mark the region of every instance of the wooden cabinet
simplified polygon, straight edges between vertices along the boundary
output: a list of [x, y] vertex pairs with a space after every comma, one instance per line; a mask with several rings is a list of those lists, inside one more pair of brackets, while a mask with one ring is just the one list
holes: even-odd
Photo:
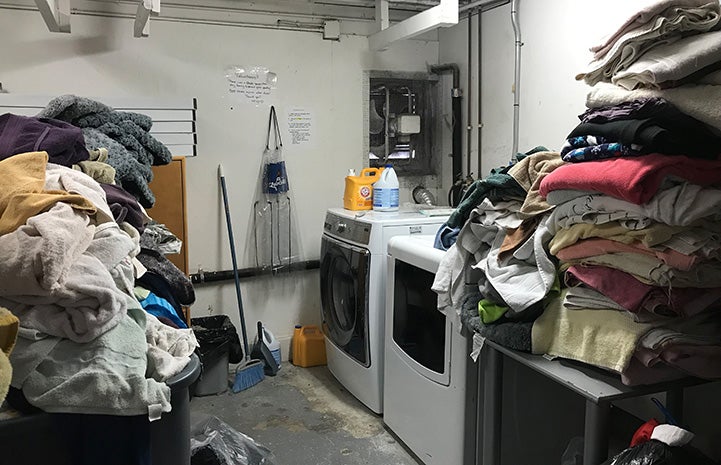
[[185, 157], [174, 157], [169, 165], [153, 166], [154, 179], [149, 185], [156, 198], [153, 208], [147, 210], [149, 216], [157, 222], [165, 224], [167, 228], [181, 240], [183, 244], [180, 254], [167, 255], [168, 259], [187, 275], [189, 271], [188, 263], [187, 234], [186, 192], [185, 175]]

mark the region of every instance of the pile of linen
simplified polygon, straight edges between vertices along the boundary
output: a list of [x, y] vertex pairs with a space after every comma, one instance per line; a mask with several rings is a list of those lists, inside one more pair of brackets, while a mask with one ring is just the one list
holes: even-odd
[[715, 30], [721, 17], [719, 2], [712, 0], [644, 0], [625, 3], [625, 20], [601, 42], [591, 48], [593, 59], [586, 71], [575, 76], [592, 86], [602, 81], [609, 82], [629, 90], [640, 88], [663, 89], [694, 81], [717, 84], [721, 81], [720, 65], [721, 57], [721, 31]]
[[543, 310], [547, 299], [559, 290], [555, 260], [548, 252], [548, 244], [552, 237], [549, 225], [551, 205], [539, 196], [539, 184], [545, 176], [564, 163], [557, 153], [538, 148], [524, 154], [519, 154], [514, 165], [494, 170], [489, 178], [476, 181], [477, 187], [470, 189], [460, 206], [439, 233], [455, 225], [467, 204], [468, 218], [459, 230], [455, 243], [450, 246], [440, 265], [432, 288], [438, 295], [439, 309], [446, 314], [459, 317], [463, 325], [496, 342], [518, 350], [531, 351], [531, 329], [533, 321]]
[[[559, 259], [566, 289], [546, 310], [534, 326], [533, 351], [575, 359], [613, 370], [621, 374], [626, 384], [642, 384], [690, 374], [711, 378], [721, 377], [721, 314], [718, 310], [721, 293], [721, 191], [721, 164], [710, 145], [708, 150], [692, 152], [702, 158], [656, 153], [631, 155], [623, 153], [611, 158], [605, 153], [601, 159], [576, 158], [547, 175], [540, 186], [540, 194], [555, 207], [550, 219], [553, 238], [549, 244], [549, 251]], [[604, 108], [603, 112], [616, 115], [609, 120], [619, 126], [636, 127], [638, 114], [622, 105]], [[634, 107], [643, 108], [649, 104], [664, 109], [673, 108], [666, 101], [634, 101]]]
[[[142, 261], [141, 244], [149, 219], [135, 197], [112, 183], [114, 169], [105, 163], [107, 150], [87, 150], [82, 130], [64, 122], [45, 118], [30, 118], [7, 114], [0, 117], [0, 277], [0, 307], [8, 310], [19, 322], [19, 326], [0, 344], [5, 354], [9, 353], [10, 368], [0, 364], [0, 374], [12, 372], [11, 386], [32, 406], [48, 412], [94, 414], [124, 416], [143, 415], [155, 420], [171, 409], [170, 390], [164, 381], [178, 373], [186, 366], [198, 343], [190, 329], [179, 329], [163, 324], [154, 316], [144, 310], [137, 297], [136, 280], [150, 268], [156, 271], [166, 265], [167, 258], [154, 256], [151, 244]], [[184, 302], [192, 301], [192, 290], [182, 289], [179, 299]], [[27, 151], [28, 145], [45, 151]], [[18, 340], [12, 348], [15, 331]]]

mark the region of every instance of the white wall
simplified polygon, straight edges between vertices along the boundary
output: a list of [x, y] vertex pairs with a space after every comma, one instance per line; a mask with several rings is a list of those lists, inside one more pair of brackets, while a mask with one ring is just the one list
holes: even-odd
[[[525, 151], [541, 144], [553, 150], [560, 148], [566, 136], [577, 123], [577, 115], [583, 112], [587, 87], [584, 83], [575, 81], [574, 77], [592, 59], [588, 49], [606, 30], [626, 2], [622, 0], [594, 1], [551, 0], [547, 1], [530, 0], [519, 2], [523, 48], [522, 46], [519, 151]], [[506, 5], [482, 14], [482, 86], [483, 138], [481, 147], [483, 160], [481, 170], [484, 176], [493, 168], [507, 164], [511, 156], [512, 142], [514, 59], [514, 36], [510, 18], [510, 6]], [[465, 24], [440, 32], [441, 57], [450, 52], [465, 59], [466, 33]]]
[[[519, 151], [526, 151], [539, 145], [558, 150], [568, 134], [579, 122], [577, 116], [585, 110], [585, 97], [589, 88], [582, 82], [575, 81], [574, 76], [585, 68], [592, 58], [588, 48], [608, 32], [608, 28], [618, 24], [624, 9], [633, 7], [632, 3], [625, 0], [521, 0], [519, 13], [522, 33], [521, 94]], [[507, 164], [511, 155], [512, 144], [514, 37], [510, 16], [510, 4], [482, 14], [482, 113], [483, 117], [482, 164], [481, 171], [485, 177], [490, 169]], [[718, 406], [719, 384], [689, 390], [686, 399], [688, 425], [701, 435], [706, 450], [721, 458], [721, 436], [717, 419], [706, 413], [709, 405]], [[462, 23], [457, 26], [439, 33], [441, 61], [452, 60], [465, 61], [467, 41], [466, 25]], [[625, 402], [625, 408], [650, 415], [658, 413], [647, 403], [643, 406]]]
[[[438, 60], [438, 41], [405, 41], [381, 53], [370, 53], [365, 36], [344, 35], [339, 42], [324, 41], [319, 34], [182, 23], [153, 22], [149, 39], [132, 38], [132, 20], [81, 16], [72, 16], [72, 34], [50, 34], [38, 12], [0, 10], [0, 82], [12, 93], [51, 95], [71, 93], [88, 96], [133, 96], [164, 97], [193, 96], [198, 98], [198, 156], [187, 160], [189, 260], [192, 273], [200, 266], [207, 272], [232, 268], [216, 171], [222, 161], [228, 181], [235, 236], [242, 266], [253, 262], [245, 247], [254, 191], [264, 146], [268, 106], [259, 107], [229, 99], [224, 71], [227, 65], [265, 66], [278, 75], [278, 83], [267, 103], [276, 105], [283, 126], [284, 112], [295, 105], [313, 110], [315, 116], [311, 146], [291, 145], [286, 137], [285, 154], [299, 224], [294, 232], [300, 239], [305, 259], [318, 259], [323, 218], [327, 207], [342, 206], [343, 180], [349, 167], [358, 170], [363, 166], [361, 77], [364, 69], [424, 71]], [[282, 277], [244, 280], [241, 287], [251, 334], [256, 320], [261, 319], [286, 344], [295, 324], [319, 324], [319, 287], [317, 270]], [[197, 302], [192, 308], [192, 314], [227, 313], [239, 324], [233, 283], [197, 286]]]

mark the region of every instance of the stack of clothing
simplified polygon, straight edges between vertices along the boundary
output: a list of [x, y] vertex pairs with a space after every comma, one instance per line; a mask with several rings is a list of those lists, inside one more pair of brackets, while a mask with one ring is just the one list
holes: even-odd
[[116, 182], [135, 197], [144, 207], [149, 208], [153, 206], [155, 198], [148, 184], [153, 178], [151, 166], [167, 164], [173, 160], [169, 149], [149, 134], [152, 124], [151, 118], [145, 115], [136, 113], [117, 111], [99, 102], [85, 98], [72, 95], [63, 95], [52, 100], [38, 116], [40, 118], [51, 118], [69, 123], [81, 129], [87, 147], [91, 149], [103, 148], [107, 150], [107, 162], [116, 171]]
[[[163, 324], [154, 316], [144, 310], [136, 295], [138, 278], [149, 268], [142, 264], [142, 234], [148, 228], [149, 218], [136, 198], [121, 187], [112, 184], [114, 169], [105, 163], [109, 153], [102, 147], [88, 151], [83, 133], [79, 128], [58, 120], [4, 115], [0, 119], [0, 276], [0, 308], [0, 325], [13, 314], [19, 323], [15, 345], [0, 330], [0, 348], [9, 358], [12, 369], [11, 398], [48, 412], [121, 416], [143, 415], [153, 420], [171, 409], [170, 390], [164, 382], [184, 369], [198, 344], [192, 331]], [[177, 283], [176, 269], [171, 273], [167, 271], [169, 260], [150, 251], [148, 260], [162, 279]], [[184, 305], [193, 301], [192, 290], [182, 287], [177, 297]], [[6, 371], [0, 353], [0, 396]]]
[[533, 331], [533, 351], [583, 361], [620, 373], [625, 384], [644, 384], [689, 374], [709, 378], [721, 378], [721, 337], [718, 332], [721, 291], [721, 216], [717, 207], [721, 206], [721, 110], [708, 102], [721, 101], [721, 42], [719, 1], [689, 0], [647, 0], [628, 3], [625, 20], [592, 50], [595, 56], [588, 70], [576, 77], [592, 85], [580, 123], [568, 136], [560, 152], [565, 164], [546, 177], [541, 184], [541, 195], [555, 207], [549, 226], [553, 235], [548, 251], [559, 259], [564, 289], [536, 322]]
[[[549, 225], [551, 206], [539, 196], [539, 186], [543, 178], [563, 163], [557, 152], [534, 150], [528, 153], [516, 156], [516, 164], [494, 171], [489, 179], [478, 181], [479, 186], [494, 186], [483, 190], [475, 189], [466, 194], [461, 205], [475, 205], [458, 234], [457, 239], [445, 255], [436, 274], [432, 288], [438, 295], [439, 309], [446, 314], [459, 317], [463, 325], [498, 343], [514, 349], [531, 352], [531, 324], [543, 310], [547, 298], [559, 290], [555, 261], [548, 253], [548, 244], [552, 237]], [[464, 210], [460, 207], [449, 221], [450, 225]]]
[[602, 42], [591, 48], [593, 59], [586, 71], [575, 76], [592, 86], [602, 81], [609, 82], [630, 90], [638, 88], [666, 88], [701, 79], [717, 84], [721, 78], [719, 62], [721, 58], [721, 31], [715, 31], [721, 17], [718, 0], [644, 0], [625, 3], [625, 18], [619, 27], [612, 31]]
[[[721, 311], [721, 209], [721, 140], [710, 128], [679, 111], [663, 99], [653, 98], [625, 102], [615, 106], [592, 109], [580, 116], [582, 120], [596, 120], [595, 126], [581, 123], [569, 139], [581, 128], [612, 126], [627, 138], [620, 145], [644, 147], [634, 152], [586, 151], [584, 155], [563, 158], [573, 162], [560, 167], [544, 178], [539, 193], [555, 207], [551, 219], [554, 236], [550, 243], [550, 252], [559, 259], [567, 288], [534, 326], [534, 351], [576, 359], [618, 372], [626, 384], [644, 384], [691, 374], [709, 378], [721, 377]], [[685, 129], [675, 131], [670, 127], [677, 123]], [[685, 143], [688, 156], [681, 155]]]

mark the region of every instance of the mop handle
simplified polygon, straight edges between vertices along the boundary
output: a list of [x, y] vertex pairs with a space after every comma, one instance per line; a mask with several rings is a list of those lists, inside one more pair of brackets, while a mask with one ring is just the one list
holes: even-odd
[[218, 173], [220, 180], [225, 213], [228, 233], [230, 244], [233, 269], [238, 307], [244, 346], [245, 354], [246, 359], [250, 357], [244, 313], [243, 305], [242, 301], [238, 271], [236, 259], [236, 255], [232, 225], [229, 207], [227, 189], [222, 165], [218, 165]]

